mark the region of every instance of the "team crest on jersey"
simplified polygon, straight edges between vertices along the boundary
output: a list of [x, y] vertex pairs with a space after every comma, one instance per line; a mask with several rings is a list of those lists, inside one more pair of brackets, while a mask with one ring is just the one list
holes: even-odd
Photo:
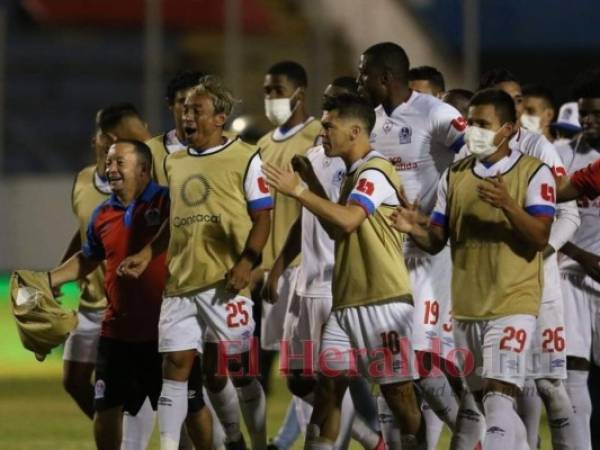
[[147, 226], [152, 226], [159, 225], [161, 222], [160, 210], [156, 208], [152, 208], [147, 210], [144, 214], [145, 221]]
[[412, 134], [412, 130], [411, 127], [406, 126], [402, 126], [399, 132], [399, 143], [402, 144], [407, 144], [411, 143]]
[[385, 134], [389, 134], [393, 127], [393, 123], [389, 120], [388, 121], [387, 119], [382, 128]]
[[337, 185], [341, 184], [345, 174], [344, 170], [340, 169], [334, 175], [332, 183], [335, 185]]
[[188, 178], [183, 184], [181, 191], [181, 198], [186, 205], [192, 207], [198, 206], [204, 203], [207, 199], [210, 193], [211, 188], [207, 180], [203, 176], [196, 174]]

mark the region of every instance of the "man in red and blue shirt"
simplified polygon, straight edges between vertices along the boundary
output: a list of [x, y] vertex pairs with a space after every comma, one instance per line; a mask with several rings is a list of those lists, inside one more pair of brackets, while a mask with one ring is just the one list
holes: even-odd
[[82, 249], [62, 265], [50, 272], [51, 286], [58, 286], [68, 281], [79, 279], [105, 260], [106, 265], [105, 284], [108, 306], [103, 319], [96, 366], [94, 431], [98, 448], [119, 449], [121, 444], [123, 410], [135, 416], [148, 396], [155, 411], [162, 384], [161, 366], [162, 362], [158, 349], [158, 321], [166, 276], [165, 253], [157, 255], [150, 263], [144, 274], [137, 279], [119, 277], [116, 272], [120, 262], [130, 253], [138, 251], [152, 239], [169, 215], [170, 204], [168, 190], [151, 181], [152, 157], [150, 149], [139, 141], [118, 141], [108, 151], [106, 166], [106, 175], [113, 193], [110, 198], [96, 208], [89, 223], [86, 242]]

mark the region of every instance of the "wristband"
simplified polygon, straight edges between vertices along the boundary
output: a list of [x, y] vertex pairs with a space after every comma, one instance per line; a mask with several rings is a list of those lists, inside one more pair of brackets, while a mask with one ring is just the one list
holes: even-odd
[[248, 248], [245, 248], [242, 252], [239, 259], [245, 258], [249, 260], [252, 264], [253, 269], [260, 265], [262, 262], [262, 254]]

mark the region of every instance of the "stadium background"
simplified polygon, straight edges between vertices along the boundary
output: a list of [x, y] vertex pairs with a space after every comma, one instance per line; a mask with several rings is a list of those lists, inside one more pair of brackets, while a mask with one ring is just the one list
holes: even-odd
[[[236, 109], [237, 125], [249, 125], [257, 136], [269, 127], [262, 113], [262, 80], [265, 69], [277, 60], [292, 59], [304, 64], [308, 72], [310, 111], [317, 115], [322, 88], [335, 76], [353, 74], [361, 50], [378, 41], [391, 40], [405, 47], [413, 65], [432, 64], [445, 74], [448, 87], [475, 88], [478, 74], [491, 67], [504, 66], [520, 77], [523, 83], [539, 82], [553, 89], [559, 102], [569, 100], [569, 87], [577, 73], [593, 64], [600, 48], [599, 1], [589, 0], [375, 0], [0, 0], [0, 273], [0, 355], [0, 449], [92, 449], [91, 424], [62, 390], [60, 348], [42, 365], [21, 347], [6, 306], [8, 273], [16, 268], [48, 269], [58, 261], [77, 225], [70, 211], [70, 193], [74, 172], [93, 161], [89, 144], [95, 111], [113, 101], [131, 101], [140, 108], [156, 135], [172, 124], [163, 101], [165, 83], [180, 67], [221, 74], [241, 102]], [[282, 381], [275, 384], [269, 399], [269, 436], [273, 436], [285, 410], [289, 396]], [[76, 308], [77, 288], [72, 285], [65, 290], [64, 306]], [[542, 436], [543, 448], [548, 448], [549, 438], [545, 425]], [[445, 440], [439, 448], [448, 448]]]

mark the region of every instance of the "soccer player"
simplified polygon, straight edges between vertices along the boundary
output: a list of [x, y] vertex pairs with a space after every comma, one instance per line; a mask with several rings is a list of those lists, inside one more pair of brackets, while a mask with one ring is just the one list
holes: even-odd
[[146, 124], [141, 117], [135, 106], [130, 103], [125, 102], [123, 103], [115, 103], [103, 109], [98, 118], [98, 126], [101, 132], [114, 141], [121, 139], [139, 140], [143, 142], [151, 138], [151, 135]]
[[[305, 98], [308, 82], [306, 72], [300, 64], [292, 61], [283, 61], [275, 64], [268, 69], [264, 79], [264, 100], [266, 117], [277, 127], [260, 139], [257, 144], [261, 151], [261, 159], [279, 166], [289, 165], [294, 155], [304, 155], [314, 144], [320, 129], [320, 122], [308, 114]], [[280, 278], [278, 289], [279, 301], [272, 306], [263, 301], [261, 327], [261, 345], [264, 350], [277, 351], [283, 336], [283, 324], [289, 301], [293, 295], [299, 260], [297, 259], [291, 262]], [[274, 207], [272, 212], [271, 229], [263, 254], [262, 269], [269, 271], [282, 248], [292, 225], [299, 217], [300, 207], [296, 202], [277, 192], [273, 192]]]
[[165, 167], [171, 195], [170, 217], [152, 243], [121, 263], [124, 275], [139, 276], [153, 256], [167, 247], [168, 275], [159, 325], [159, 350], [164, 353], [163, 384], [159, 406], [159, 424], [161, 435], [161, 447], [165, 450], [177, 449], [180, 428], [186, 414], [188, 389], [187, 382], [197, 350], [204, 349], [203, 371], [211, 401], [226, 431], [228, 448], [245, 448], [240, 430], [237, 396], [226, 389], [227, 383], [226, 362], [236, 373], [234, 383], [242, 400], [241, 407], [252, 438], [252, 448], [258, 450], [266, 448], [265, 413], [265, 397], [261, 385], [247, 370], [254, 321], [251, 314], [252, 304], [247, 289], [252, 269], [260, 264], [260, 256], [269, 232], [272, 202], [266, 182], [261, 173], [261, 160], [256, 147], [241, 142], [238, 138], [228, 140], [222, 136], [223, 127], [233, 107], [233, 97], [215, 76], [207, 76], [187, 95], [184, 106], [184, 129], [189, 147], [186, 152], [177, 152], [166, 158]]
[[[532, 354], [530, 364], [530, 375], [526, 380], [525, 388], [518, 399], [518, 409], [525, 423], [531, 448], [537, 446], [542, 400], [546, 406], [553, 442], [556, 448], [569, 442], [575, 442], [578, 436], [573, 423], [573, 409], [563, 382], [567, 378], [566, 367], [566, 348], [564, 343], [566, 322], [563, 312], [563, 302], [560, 277], [556, 252], [566, 244], [576, 231], [580, 223], [579, 215], [575, 203], [558, 204], [556, 219], [553, 224], [548, 247], [544, 251], [545, 258], [544, 285], [541, 307], [539, 312], [535, 338], [532, 344]], [[561, 158], [554, 147], [542, 134], [525, 129], [522, 125], [510, 140], [509, 145], [511, 149], [539, 159], [550, 167], [557, 179], [566, 173], [565, 167]], [[482, 80], [491, 87], [501, 89], [512, 97], [516, 105], [522, 99], [520, 82], [507, 70], [497, 69], [483, 75]], [[518, 119], [522, 118], [525, 105], [522, 101]], [[466, 154], [466, 149], [462, 149], [460, 155]]]
[[322, 144], [328, 157], [342, 157], [347, 168], [338, 203], [331, 202], [322, 191], [305, 188], [293, 172], [270, 164], [265, 166], [264, 171], [270, 184], [283, 194], [293, 198], [319, 218], [323, 227], [335, 242], [332, 310], [325, 325], [321, 339], [320, 370], [315, 395], [315, 403], [306, 439], [305, 449], [332, 449], [338, 434], [340, 409], [350, 376], [356, 376], [357, 360], [362, 374], [379, 385], [402, 430], [402, 449], [416, 449], [425, 438], [413, 385], [412, 354], [410, 343], [413, 310], [409, 279], [402, 255], [401, 235], [392, 230], [387, 217], [398, 203], [397, 191], [401, 188], [401, 182], [392, 165], [380, 154], [371, 149], [369, 137], [375, 122], [374, 109], [364, 100], [354, 95], [340, 95], [324, 101], [322, 121]]
[[187, 146], [185, 142], [185, 132], [183, 128], [183, 115], [184, 103], [188, 93], [196, 86], [203, 75], [199, 72], [195, 71], [183, 71], [176, 74], [169, 82], [167, 87], [166, 98], [167, 104], [172, 116], [175, 127], [169, 131], [154, 137], [146, 142], [153, 154], [153, 176], [157, 183], [163, 186], [168, 186], [168, 181], [164, 169], [164, 163], [167, 156], [172, 153], [185, 150]]
[[[467, 122], [456, 109], [432, 96], [421, 94], [408, 88], [408, 57], [401, 47], [392, 43], [380, 43], [369, 48], [361, 56], [358, 75], [359, 93], [370, 99], [371, 103], [375, 108], [377, 120], [371, 138], [373, 148], [391, 161], [402, 178], [408, 198], [412, 201], [419, 199], [424, 213], [429, 214], [434, 207], [436, 186], [444, 169], [450, 164], [455, 154], [463, 145], [463, 132]], [[408, 241], [403, 249], [411, 279], [415, 308], [412, 344], [423, 366], [419, 368], [418, 385], [431, 409], [426, 412], [429, 445], [435, 446], [443, 424], [437, 418], [442, 419], [453, 430], [458, 412], [458, 401], [454, 392], [461, 387], [457, 379], [453, 390], [440, 368], [449, 367], [447, 361], [441, 362], [454, 349], [450, 315], [450, 253], [448, 247], [435, 257], [427, 254]]]
[[148, 397], [156, 410], [161, 383], [161, 357], [157, 350], [158, 317], [166, 274], [164, 253], [151, 261], [147, 271], [139, 280], [128, 280], [117, 277], [117, 266], [130, 251], [143, 247], [156, 233], [169, 212], [168, 192], [151, 181], [152, 160], [150, 150], [140, 141], [120, 140], [111, 146], [106, 158], [106, 175], [113, 195], [95, 209], [88, 226], [86, 242], [80, 251], [59, 267], [50, 272], [51, 287], [56, 287], [86, 275], [106, 261], [105, 283], [108, 305], [103, 321], [96, 365], [94, 431], [97, 448], [118, 450], [121, 446], [123, 410], [135, 415]]
[[600, 70], [590, 70], [579, 77], [573, 90], [574, 96], [578, 101], [580, 121], [583, 129], [582, 133], [567, 145], [558, 147], [570, 177], [562, 180], [558, 193], [559, 201], [577, 198], [582, 223], [572, 239], [560, 251], [568, 257], [561, 258], [560, 265], [565, 296], [565, 309], [567, 348], [567, 364], [568, 372], [567, 387], [575, 412], [577, 432], [585, 440], [581, 448], [590, 449], [590, 418], [592, 407], [587, 384], [591, 357], [596, 363], [600, 363], [600, 331], [598, 327], [598, 304], [600, 296], [600, 249], [597, 231], [600, 212], [600, 204], [597, 198], [597, 161], [600, 157]]
[[429, 66], [421, 66], [410, 69], [408, 75], [409, 87], [414, 90], [421, 93], [432, 95], [440, 99], [442, 99], [445, 92], [445, 83], [443, 75], [436, 68]]
[[555, 116], [554, 96], [550, 90], [542, 86], [536, 85], [530, 85], [523, 88], [523, 112], [519, 119], [521, 126], [531, 131], [543, 134], [550, 142], [553, 138], [550, 126]]
[[[153, 178], [159, 185], [168, 186], [165, 170], [165, 160], [169, 154], [187, 150], [183, 122], [184, 103], [187, 96], [198, 83], [203, 74], [196, 71], [180, 71], [169, 81], [166, 91], [166, 101], [172, 116], [175, 127], [169, 131], [154, 137], [146, 142], [152, 152], [153, 158]], [[188, 383], [188, 415], [186, 419], [187, 423], [194, 420], [202, 420], [202, 416], [195, 415], [205, 403], [202, 397], [202, 382], [199, 378], [201, 361], [199, 356], [195, 362]], [[219, 421], [213, 421], [213, 435], [215, 448], [221, 447], [225, 438], [224, 431]], [[194, 425], [182, 428], [182, 435], [180, 439], [180, 449], [191, 447], [191, 443], [185, 433], [188, 428], [194, 431]], [[228, 391], [235, 389], [228, 380]], [[213, 408], [209, 400], [206, 406]]]
[[462, 116], [466, 118], [468, 111], [468, 107], [470, 100], [474, 94], [473, 92], [465, 89], [451, 89], [443, 94], [442, 100], [455, 108], [460, 112]]
[[[508, 143], [518, 126], [515, 106], [509, 95], [499, 90], [482, 90], [472, 99], [468, 117], [469, 125], [465, 139], [471, 155], [451, 166], [440, 180], [436, 205], [429, 224], [425, 224], [414, 203], [406, 202], [392, 217], [395, 227], [408, 235], [423, 250], [433, 253], [441, 251], [449, 239], [452, 251], [452, 306], [456, 347], [469, 350], [475, 364], [466, 375], [467, 386], [479, 401], [485, 414], [487, 429], [483, 449], [502, 449], [526, 439], [524, 424], [513, 409], [514, 398], [524, 384], [526, 357], [535, 329], [542, 292], [542, 251], [547, 245], [554, 213], [554, 198], [548, 195], [555, 187], [555, 180], [549, 168], [536, 159], [511, 150]], [[452, 448], [469, 449], [479, 439], [477, 435], [466, 446], [456, 440], [461, 438], [459, 429], [454, 437]]]
[[[316, 379], [312, 371], [318, 371], [319, 347], [322, 329], [331, 311], [331, 289], [334, 260], [334, 243], [320, 224], [316, 216], [307, 209], [302, 207], [301, 215], [292, 226], [288, 237], [268, 276], [264, 291], [265, 301], [276, 302], [278, 281], [288, 264], [301, 254], [302, 260], [299, 266], [295, 293], [291, 300], [285, 319], [283, 341], [285, 348], [280, 357], [280, 365], [288, 376], [288, 387], [295, 397], [288, 411], [288, 416], [295, 414], [300, 419], [305, 419], [292, 437], [285, 427], [290, 427], [287, 415], [284, 425], [272, 444], [280, 449], [289, 449], [301, 428], [305, 428], [312, 412], [312, 406], [304, 407], [314, 403], [314, 390]], [[347, 448], [352, 427], [353, 437], [359, 441], [364, 448], [371, 449], [383, 444], [378, 435], [361, 419], [353, 420], [355, 414], [354, 399], [359, 400], [356, 404], [360, 412], [364, 411], [372, 397], [363, 378], [351, 379], [349, 392], [345, 395], [342, 409], [340, 433], [336, 442], [335, 448]], [[342, 181], [346, 171], [342, 158], [328, 158], [321, 144], [310, 149], [305, 157], [293, 157], [292, 164], [313, 183], [316, 189], [322, 189], [330, 200], [337, 202]], [[343, 94], [357, 94], [357, 82], [351, 77], [338, 77], [324, 90], [324, 100]], [[371, 415], [375, 416], [375, 406], [371, 404]], [[306, 348], [306, 342], [310, 342], [311, 349]]]

